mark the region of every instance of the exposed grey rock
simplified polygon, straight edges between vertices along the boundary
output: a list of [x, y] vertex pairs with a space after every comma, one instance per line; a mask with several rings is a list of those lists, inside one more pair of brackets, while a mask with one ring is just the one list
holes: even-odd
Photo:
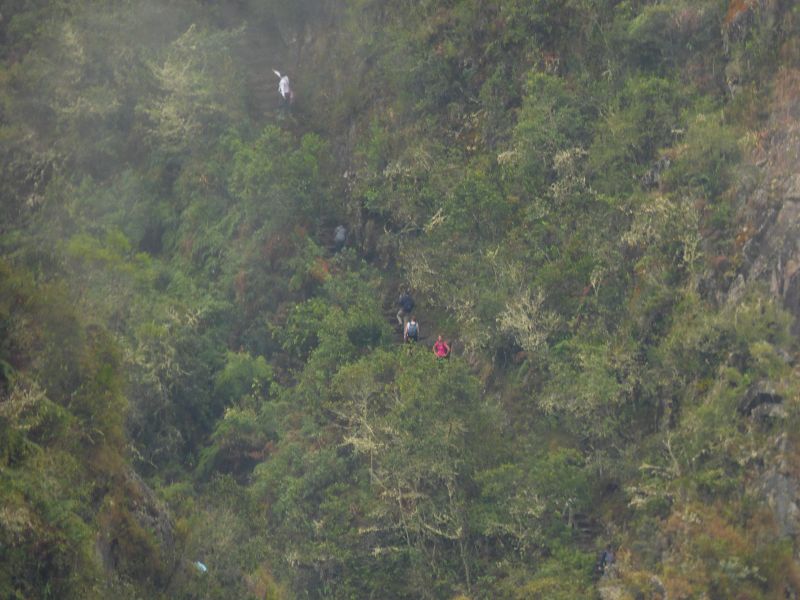
[[128, 474], [129, 483], [134, 486], [141, 494], [132, 505], [132, 512], [141, 526], [154, 535], [163, 553], [165, 559], [175, 552], [174, 526], [165, 506], [158, 500], [153, 491], [141, 478], [137, 473], [131, 470]]
[[800, 509], [797, 504], [798, 496], [798, 487], [796, 482], [784, 474], [770, 469], [761, 477], [761, 488], [775, 519], [779, 537], [784, 538], [794, 538], [798, 532], [798, 521], [800, 521]]
[[749, 388], [740, 402], [738, 407], [740, 414], [751, 415], [757, 408], [762, 408], [766, 405], [774, 405], [783, 403], [783, 397], [779, 394], [766, 382], [760, 382], [753, 385]]
[[751, 417], [760, 422], [765, 424], [769, 424], [773, 422], [787, 418], [788, 414], [786, 409], [784, 406], [776, 404], [765, 404], [757, 407], [751, 412]]
[[727, 301], [732, 304], [737, 304], [744, 296], [746, 289], [746, 284], [743, 274], [738, 274], [730, 288], [727, 295]]
[[[122, 485], [124, 490], [124, 506], [111, 509], [131, 516], [137, 525], [151, 536], [157, 556], [153, 556], [155, 563], [159, 565], [159, 574], [153, 573], [154, 578], [161, 574], [165, 577], [176, 569], [179, 557], [176, 545], [173, 522], [165, 506], [159, 501], [150, 487], [132, 470], [128, 470], [123, 475]], [[101, 531], [95, 545], [98, 557], [105, 568], [109, 571], [130, 571], [132, 564], [129, 557], [121, 550], [117, 532], [112, 520], [112, 525]], [[133, 570], [141, 569], [141, 565], [136, 565]]]
[[800, 173], [796, 173], [788, 178], [785, 184], [785, 190], [784, 195], [787, 200], [795, 202], [800, 202]]
[[[800, 115], [796, 114], [795, 102], [789, 98], [789, 93], [776, 94], [772, 107], [772, 121], [752, 159], [753, 165], [760, 174], [758, 183], [741, 192], [745, 195], [739, 217], [741, 228], [741, 266], [736, 278], [728, 285], [727, 298], [720, 298], [730, 303], [739, 302], [745, 286], [753, 282], [761, 282], [768, 285], [771, 292], [795, 318], [793, 333], [800, 334], [800, 171]], [[796, 76], [788, 72], [778, 86], [790, 90], [797, 86]]]
[[655, 592], [659, 594], [660, 598], [667, 600], [668, 597], [667, 592], [662, 581], [655, 574], [651, 578], [651, 584]]
[[754, 492], [763, 499], [772, 512], [776, 527], [777, 533], [780, 538], [795, 538], [800, 532], [800, 485], [791, 470], [789, 456], [792, 451], [787, 435], [783, 433], [775, 439], [773, 452], [765, 458], [765, 466], [754, 482]]
[[640, 184], [645, 188], [655, 188], [660, 185], [663, 173], [670, 167], [671, 163], [670, 159], [666, 155], [657, 160], [645, 174], [640, 178]]

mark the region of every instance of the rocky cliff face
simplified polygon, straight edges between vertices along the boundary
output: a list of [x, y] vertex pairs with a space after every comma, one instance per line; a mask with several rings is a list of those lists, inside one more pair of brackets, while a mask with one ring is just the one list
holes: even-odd
[[153, 585], [158, 589], [166, 587], [180, 565], [180, 554], [176, 540], [174, 524], [165, 506], [159, 501], [151, 488], [132, 470], [127, 470], [120, 476], [118, 492], [107, 495], [99, 518], [100, 530], [95, 547], [99, 561], [110, 575], [115, 574], [122, 579], [132, 579]]
[[768, 127], [758, 134], [751, 160], [760, 181], [748, 195], [740, 215], [741, 265], [739, 272], [728, 293], [728, 302], [737, 302], [747, 283], [760, 281], [768, 284], [772, 293], [783, 301], [785, 308], [795, 316], [794, 333], [800, 333], [800, 69], [783, 70], [776, 79], [772, 100], [770, 121]]
[[788, 441], [788, 437], [784, 432], [775, 438], [770, 451], [771, 459], [768, 465], [753, 482], [753, 489], [765, 500], [773, 515], [778, 536], [795, 540], [800, 532], [800, 484], [795, 476], [796, 468], [792, 463], [796, 455]]
[[[795, 334], [800, 333], [800, 69], [785, 69], [778, 74], [773, 87], [768, 126], [758, 134], [750, 160], [751, 166], [756, 174], [756, 182], [747, 193], [739, 217], [741, 249], [739, 270], [725, 298], [726, 302], [737, 302], [750, 282], [759, 282], [768, 285], [771, 292], [795, 318], [793, 329]], [[748, 487], [771, 511], [777, 536], [797, 541], [800, 531], [800, 480], [797, 466], [800, 455], [792, 437], [774, 427], [775, 432], [758, 463]], [[767, 394], [756, 388], [744, 401], [742, 413], [769, 432], [776, 422], [785, 422], [785, 405], [797, 399]]]

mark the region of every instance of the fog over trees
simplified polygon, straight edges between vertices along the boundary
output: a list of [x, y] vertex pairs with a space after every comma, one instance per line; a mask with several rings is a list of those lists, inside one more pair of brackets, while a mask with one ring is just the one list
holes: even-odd
[[[792, 0], [139, 0], [0, 0], [0, 597], [12, 599], [411, 599], [480, 600], [789, 599], [800, 597], [800, 320], [800, 6]], [[401, 321], [413, 315], [419, 322], [419, 341], [404, 343]], [[446, 359], [431, 351], [439, 334], [452, 350]], [[403, 290], [413, 297], [413, 309], [397, 311]]]

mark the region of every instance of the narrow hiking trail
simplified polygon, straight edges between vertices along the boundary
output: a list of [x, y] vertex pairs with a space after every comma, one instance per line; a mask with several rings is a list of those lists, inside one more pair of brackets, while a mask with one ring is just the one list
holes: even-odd
[[288, 52], [277, 35], [265, 35], [253, 27], [248, 27], [236, 49], [240, 69], [245, 79], [244, 86], [247, 91], [246, 106], [248, 112], [254, 120], [261, 123], [281, 117], [282, 101], [278, 91], [279, 80], [273, 71], [274, 68], [287, 73], [292, 78], [292, 65], [285, 64]]
[[[245, 32], [235, 50], [244, 79], [244, 86], [247, 91], [246, 108], [251, 117], [258, 123], [279, 122], [293, 129], [298, 125], [294, 112], [286, 109], [278, 91], [279, 78], [275, 75], [273, 68], [289, 75], [290, 79], [296, 77], [296, 64], [287, 57], [292, 54], [277, 31], [266, 34], [254, 26], [249, 26]], [[394, 345], [402, 346], [406, 343], [403, 338], [403, 325], [399, 325], [396, 318], [397, 308], [393, 299], [391, 304], [384, 308], [383, 315], [387, 324], [392, 328]], [[421, 333], [416, 344], [428, 347], [437, 336], [431, 334], [435, 326], [420, 322]], [[331, 255], [335, 254], [331, 235], [330, 243], [323, 238], [319, 240]], [[317, 234], [324, 236], [323, 232]]]

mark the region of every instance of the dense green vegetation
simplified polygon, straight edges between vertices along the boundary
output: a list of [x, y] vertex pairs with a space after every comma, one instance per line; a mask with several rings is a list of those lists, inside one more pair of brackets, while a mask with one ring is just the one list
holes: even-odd
[[[800, 120], [800, 7], [790, 0], [353, 0], [123, 1], [0, 0], [0, 597], [22, 598], [418, 598], [473, 599], [796, 598], [800, 590], [795, 501], [800, 489], [800, 397], [795, 316], [765, 280], [743, 279], [761, 220], [749, 199], [764, 196], [764, 215], [782, 202], [771, 181], [796, 173], [796, 162], [763, 159]], [[404, 346], [393, 319], [402, 287], [413, 291], [424, 340]], [[292, 107], [282, 106], [272, 68], [289, 73], [297, 96]], [[453, 358], [437, 361], [428, 349], [439, 332], [454, 342]], [[594, 560], [607, 544], [617, 553], [613, 573], [600, 578]], [[333, 229], [343, 222], [350, 232], [344, 250], [333, 252]]]

